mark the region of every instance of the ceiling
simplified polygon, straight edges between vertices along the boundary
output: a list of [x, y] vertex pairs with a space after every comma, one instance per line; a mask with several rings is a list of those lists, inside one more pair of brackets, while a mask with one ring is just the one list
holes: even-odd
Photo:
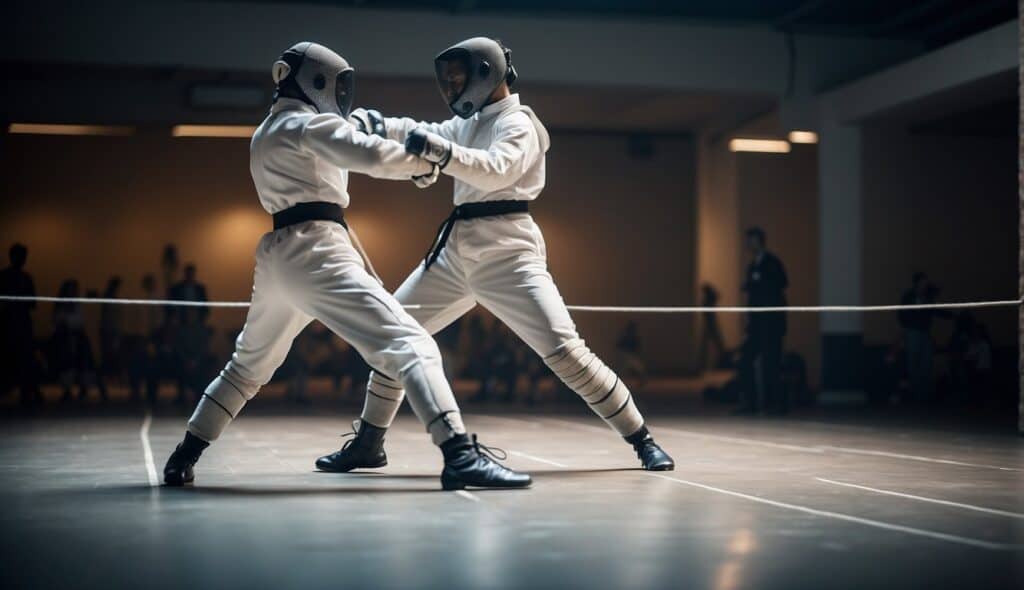
[[[762, 27], [798, 33], [856, 37], [898, 39], [919, 41], [930, 47], [936, 47], [971, 35], [1014, 18], [1017, 14], [1017, 0], [691, 0], [668, 2], [659, 0], [472, 0], [301, 0], [305, 3], [383, 10], [421, 10], [462, 14], [500, 14], [532, 16], [669, 19], [697, 24]], [[276, 3], [282, 0], [254, 0], [258, 2]]]

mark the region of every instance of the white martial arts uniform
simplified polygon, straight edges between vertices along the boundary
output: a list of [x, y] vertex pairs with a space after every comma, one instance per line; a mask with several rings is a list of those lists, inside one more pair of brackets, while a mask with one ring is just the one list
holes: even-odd
[[[394, 293], [400, 303], [423, 306], [409, 311], [433, 335], [480, 303], [527, 343], [565, 383], [587, 401], [591, 408], [624, 437], [637, 432], [644, 423], [626, 385], [584, 345], [547, 268], [545, 244], [541, 231], [528, 212], [457, 221], [444, 249], [435, 263], [427, 270], [422, 263]], [[406, 118], [386, 118], [387, 138], [402, 142], [410, 131], [421, 127], [452, 142], [451, 158], [443, 172], [454, 177], [454, 205], [501, 200], [535, 200], [545, 184], [545, 155], [550, 143], [546, 130], [530, 108], [521, 105], [517, 93], [487, 106], [467, 120], [456, 117], [441, 123], [425, 123]], [[396, 382], [383, 375], [372, 374], [362, 418], [374, 426], [388, 427], [403, 398]]]
[[[265, 234], [258, 245], [251, 306], [231, 360], [207, 389], [189, 423], [189, 432], [209, 442], [216, 439], [247, 402], [268, 381], [285, 358], [296, 335], [315, 318], [353, 346], [373, 368], [408, 390], [414, 412], [427, 425], [436, 444], [464, 431], [454, 397], [442, 369], [439, 351], [433, 339], [367, 271], [344, 226], [330, 221], [308, 221]], [[339, 115], [318, 112], [299, 100], [281, 98], [254, 134], [251, 145], [251, 173], [262, 205], [271, 215], [300, 203], [320, 201], [348, 206], [347, 182], [349, 170], [381, 178], [405, 179], [430, 172], [432, 166], [405, 153], [402, 144], [362, 133]]]

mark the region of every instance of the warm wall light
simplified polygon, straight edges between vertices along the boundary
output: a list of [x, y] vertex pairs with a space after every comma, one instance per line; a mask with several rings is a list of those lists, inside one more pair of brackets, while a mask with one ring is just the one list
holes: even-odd
[[818, 143], [818, 134], [810, 131], [791, 131], [788, 136], [790, 143], [807, 144], [814, 144]]
[[65, 135], [106, 136], [128, 136], [134, 134], [134, 128], [129, 126], [76, 125], [62, 124], [46, 124], [12, 123], [8, 129], [8, 133], [13, 134]]
[[743, 138], [736, 138], [729, 141], [729, 150], [735, 152], [752, 152], [775, 153], [786, 153], [790, 152], [791, 147], [788, 141], [782, 140], [754, 139]]
[[256, 126], [218, 125], [177, 125], [172, 128], [172, 137], [209, 137], [232, 138], [250, 138], [255, 131]]

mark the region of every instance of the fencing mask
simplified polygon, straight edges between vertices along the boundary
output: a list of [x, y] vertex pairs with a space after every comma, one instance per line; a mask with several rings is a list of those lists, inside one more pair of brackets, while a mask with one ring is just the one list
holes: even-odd
[[335, 113], [348, 118], [353, 103], [354, 81], [354, 70], [344, 58], [324, 46], [309, 42], [301, 42], [287, 49], [273, 65], [272, 74], [277, 87], [274, 98], [283, 97], [297, 99], [311, 105], [321, 113]]

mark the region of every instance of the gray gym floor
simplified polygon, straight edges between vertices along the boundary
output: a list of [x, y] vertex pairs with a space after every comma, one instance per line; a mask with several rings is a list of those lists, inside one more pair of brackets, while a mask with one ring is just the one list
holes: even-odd
[[41, 417], [4, 420], [0, 446], [0, 496], [4, 587], [301, 588], [545, 588], [549, 587], [734, 589], [745, 588], [1024, 588], [1024, 439], [1008, 434], [959, 434], [933, 429], [795, 420], [700, 417], [651, 419], [652, 430], [677, 461], [677, 471], [654, 475], [639, 470], [631, 449], [594, 418], [582, 415], [467, 414], [467, 423], [487, 443], [509, 451], [508, 464], [536, 475], [529, 491], [441, 492], [439, 486], [440, 457], [416, 421], [404, 414], [387, 439], [391, 465], [374, 473], [328, 474], [312, 470], [313, 458], [340, 445], [343, 416], [244, 416], [203, 456], [194, 489], [151, 488], [145, 453], [150, 446], [157, 471], [183, 432], [183, 417], [146, 418], [140, 414], [115, 417]]

